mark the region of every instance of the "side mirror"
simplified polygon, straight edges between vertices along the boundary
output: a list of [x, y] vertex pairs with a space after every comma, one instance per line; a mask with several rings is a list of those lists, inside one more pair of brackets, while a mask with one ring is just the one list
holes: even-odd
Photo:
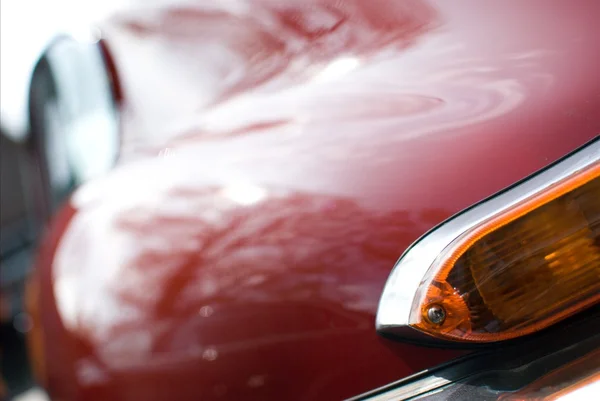
[[69, 37], [58, 37], [46, 49], [34, 69], [29, 89], [29, 112], [30, 134], [28, 139], [33, 158], [37, 205], [42, 221], [46, 221], [56, 209], [72, 192], [80, 184], [111, 169], [116, 161], [119, 149], [119, 108], [112, 75], [100, 43], [80, 43]]

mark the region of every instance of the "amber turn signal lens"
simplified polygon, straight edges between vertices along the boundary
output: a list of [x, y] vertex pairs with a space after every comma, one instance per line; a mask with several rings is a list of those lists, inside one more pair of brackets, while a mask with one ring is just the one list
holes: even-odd
[[455, 341], [492, 342], [514, 338], [543, 329], [600, 301], [600, 163], [596, 162], [530, 198], [472, 228], [447, 246], [434, 264], [417, 292], [410, 314], [409, 323], [412, 327], [438, 338]]

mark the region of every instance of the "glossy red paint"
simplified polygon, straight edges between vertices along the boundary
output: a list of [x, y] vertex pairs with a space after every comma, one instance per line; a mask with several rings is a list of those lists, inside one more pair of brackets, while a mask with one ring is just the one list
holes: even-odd
[[594, 0], [564, 2], [542, 1], [307, 1], [241, 0], [237, 2], [202, 2], [120, 14], [104, 26], [105, 38], [119, 75], [123, 96], [123, 146], [120, 164], [108, 175], [81, 187], [55, 222], [50, 241], [41, 249], [39, 265], [49, 391], [59, 400], [318, 400], [342, 399], [388, 383], [457, 356], [458, 351], [425, 348], [379, 338], [374, 331], [374, 314], [383, 285], [395, 261], [414, 240], [445, 218], [541, 168], [600, 133], [599, 25], [600, 3]]

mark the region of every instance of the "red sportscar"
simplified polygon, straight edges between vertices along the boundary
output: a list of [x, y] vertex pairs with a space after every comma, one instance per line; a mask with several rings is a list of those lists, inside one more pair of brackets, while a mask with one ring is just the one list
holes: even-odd
[[37, 64], [31, 81], [29, 146], [36, 164], [37, 219], [47, 225], [25, 297], [33, 326], [27, 337], [36, 378], [55, 401], [342, 400], [455, 400], [592, 399], [600, 390], [600, 3], [595, 0], [553, 1], [398, 0], [182, 0], [153, 2], [120, 10], [96, 28], [91, 42], [62, 36], [51, 43]]

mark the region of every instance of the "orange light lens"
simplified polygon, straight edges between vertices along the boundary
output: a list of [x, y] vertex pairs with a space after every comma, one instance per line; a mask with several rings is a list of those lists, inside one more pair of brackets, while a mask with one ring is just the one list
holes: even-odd
[[537, 331], [578, 312], [600, 301], [600, 162], [560, 182], [505, 212], [489, 219], [458, 238], [445, 250], [433, 267], [436, 271], [420, 286], [410, 317], [410, 325], [439, 338], [457, 341], [493, 342], [517, 337]]

